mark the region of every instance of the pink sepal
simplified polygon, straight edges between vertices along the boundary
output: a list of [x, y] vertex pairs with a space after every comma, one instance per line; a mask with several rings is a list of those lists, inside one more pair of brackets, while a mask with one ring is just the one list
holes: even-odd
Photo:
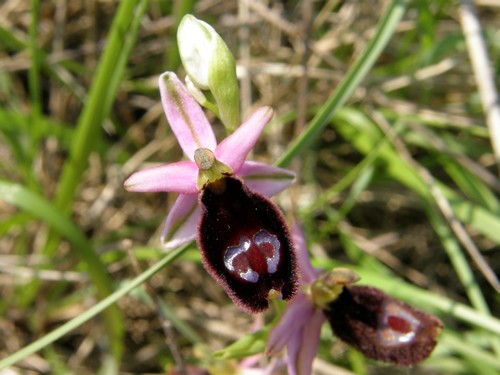
[[161, 238], [163, 244], [167, 249], [175, 248], [195, 239], [197, 234], [197, 229], [199, 218], [201, 214], [201, 209], [198, 203], [198, 196], [195, 194], [190, 194], [188, 195], [180, 195], [172, 207], [166, 219]]
[[196, 182], [198, 170], [195, 164], [189, 161], [181, 161], [179, 162], [162, 165], [157, 167], [147, 168], [134, 173], [125, 181], [124, 185], [126, 190], [136, 192], [174, 192], [184, 194], [193, 194], [198, 193]]
[[295, 180], [295, 175], [292, 171], [262, 163], [250, 161], [245, 161], [239, 170], [238, 175], [242, 177], [249, 188], [266, 196], [270, 197], [282, 191], [291, 185]]
[[159, 85], [162, 102], [165, 113], [169, 123], [179, 143], [187, 157], [193, 161], [194, 159], [194, 151], [199, 148], [207, 148], [213, 151], [217, 144], [212, 128], [200, 106], [192, 96], [184, 85], [173, 72], [165, 72], [159, 78]]
[[223, 140], [215, 149], [215, 155], [217, 159], [223, 162], [231, 167], [235, 173], [240, 169], [248, 154], [257, 141], [264, 127], [268, 124], [272, 117], [274, 111], [269, 107], [263, 107], [258, 109], [232, 134]]

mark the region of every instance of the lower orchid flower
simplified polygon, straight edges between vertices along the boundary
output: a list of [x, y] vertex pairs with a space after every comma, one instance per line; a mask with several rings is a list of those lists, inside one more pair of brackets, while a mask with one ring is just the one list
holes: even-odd
[[167, 217], [161, 239], [166, 248], [173, 248], [197, 238], [205, 268], [225, 289], [234, 302], [247, 312], [258, 312], [267, 309], [269, 299], [276, 298], [291, 299], [297, 291], [298, 281], [295, 251], [288, 228], [281, 213], [267, 197], [276, 194], [291, 184], [295, 178], [293, 172], [265, 164], [245, 160], [265, 126], [272, 118], [272, 109], [268, 107], [260, 108], [233, 133], [218, 144], [212, 129], [200, 106], [173, 72], [166, 72], [159, 77], [160, 92], [165, 113], [174, 134], [189, 160], [146, 169], [136, 172], [125, 181], [125, 188], [130, 191], [141, 192], [175, 192], [180, 194]]
[[329, 322], [334, 334], [342, 340], [369, 358], [404, 366], [411, 366], [419, 363], [430, 355], [436, 344], [436, 338], [443, 327], [442, 322], [437, 318], [392, 297], [378, 289], [367, 286], [352, 286], [360, 277], [347, 268], [334, 268], [330, 273], [324, 274], [312, 267], [301, 228], [297, 225], [292, 229], [301, 271], [301, 291], [288, 305], [279, 321], [270, 333], [266, 350], [269, 355], [275, 354], [286, 346], [288, 356], [287, 361], [289, 375], [306, 375], [311, 373], [312, 363], [318, 348], [321, 328], [326, 319]]

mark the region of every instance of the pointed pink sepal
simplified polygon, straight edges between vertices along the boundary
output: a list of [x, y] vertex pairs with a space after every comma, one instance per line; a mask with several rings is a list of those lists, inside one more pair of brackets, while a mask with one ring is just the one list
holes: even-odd
[[299, 265], [301, 277], [301, 284], [309, 284], [315, 281], [318, 277], [318, 272], [312, 267], [309, 256], [305, 240], [305, 237], [302, 228], [298, 222], [299, 221], [295, 221], [292, 230], [292, 234], [294, 242], [296, 246]]
[[215, 149], [215, 155], [217, 159], [230, 166], [236, 174], [245, 160], [248, 154], [257, 141], [263, 129], [269, 122], [273, 115], [273, 110], [269, 107], [263, 107], [258, 109], [232, 134], [223, 140]]
[[169, 123], [178, 141], [184, 152], [190, 160], [194, 160], [194, 151], [199, 148], [207, 148], [213, 151], [217, 144], [216, 139], [211, 126], [206, 117], [201, 107], [191, 95], [185, 86], [173, 72], [165, 72], [159, 78], [159, 85], [162, 102], [165, 113]]
[[308, 323], [302, 327], [300, 331], [296, 332], [288, 344], [287, 349], [288, 361], [288, 374], [290, 375], [297, 374], [295, 375], [309, 374], [311, 371], [313, 361], [316, 355], [320, 340], [320, 332], [325, 318], [322, 312], [318, 310], [314, 310], [312, 315], [308, 319]]
[[178, 162], [144, 169], [134, 173], [123, 183], [126, 190], [134, 192], [174, 192], [184, 194], [194, 194], [198, 193], [198, 189], [196, 185], [198, 170], [195, 164], [189, 161]]
[[239, 170], [238, 175], [242, 177], [249, 188], [262, 194], [268, 197], [270, 197], [282, 191], [291, 185], [295, 180], [295, 175], [292, 171], [262, 163], [250, 161], [245, 161]]
[[172, 207], [166, 219], [161, 238], [162, 244], [168, 249], [172, 249], [194, 240], [196, 238], [198, 222], [201, 214], [201, 209], [198, 203], [198, 195], [194, 194], [187, 195], [180, 195]]
[[290, 343], [291, 339], [308, 323], [308, 319], [314, 314], [314, 309], [307, 297], [303, 294], [298, 294], [288, 305], [284, 311], [280, 319], [270, 332], [266, 348], [266, 353], [269, 355], [275, 355]]

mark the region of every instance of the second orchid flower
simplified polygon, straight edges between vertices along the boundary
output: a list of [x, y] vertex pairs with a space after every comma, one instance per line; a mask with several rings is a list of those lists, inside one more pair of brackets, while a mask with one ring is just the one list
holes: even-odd
[[287, 362], [289, 375], [306, 375], [311, 373], [312, 363], [319, 345], [321, 327], [325, 321], [329, 322], [334, 334], [348, 344], [370, 358], [403, 366], [416, 365], [428, 357], [436, 346], [436, 339], [443, 326], [439, 319], [392, 297], [375, 287], [351, 285], [360, 279], [353, 271], [345, 268], [334, 269], [329, 273], [323, 273], [313, 268], [310, 262], [302, 230], [298, 224], [293, 230], [301, 272], [301, 291], [294, 300], [289, 303], [279, 321], [270, 333], [266, 349], [267, 353], [273, 355], [286, 346], [288, 354]]

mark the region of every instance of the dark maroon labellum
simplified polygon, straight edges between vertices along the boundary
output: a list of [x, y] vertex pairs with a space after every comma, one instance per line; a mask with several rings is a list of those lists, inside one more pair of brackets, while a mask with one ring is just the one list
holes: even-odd
[[225, 177], [212, 188], [205, 188], [200, 196], [203, 209], [200, 223], [198, 241], [205, 267], [212, 276], [220, 282], [234, 302], [247, 312], [254, 313], [260, 312], [268, 308], [268, 298], [279, 297], [288, 300], [294, 296], [298, 287], [297, 261], [289, 230], [281, 213], [270, 200], [248, 189], [239, 179], [232, 177]]
[[443, 326], [442, 322], [433, 316], [410, 306], [388, 295], [376, 288], [364, 286], [346, 286], [338, 298], [330, 304], [328, 309], [324, 311], [335, 335], [368, 357], [379, 360], [405, 366], [415, 365], [427, 358], [431, 353], [436, 344], [436, 338]]

